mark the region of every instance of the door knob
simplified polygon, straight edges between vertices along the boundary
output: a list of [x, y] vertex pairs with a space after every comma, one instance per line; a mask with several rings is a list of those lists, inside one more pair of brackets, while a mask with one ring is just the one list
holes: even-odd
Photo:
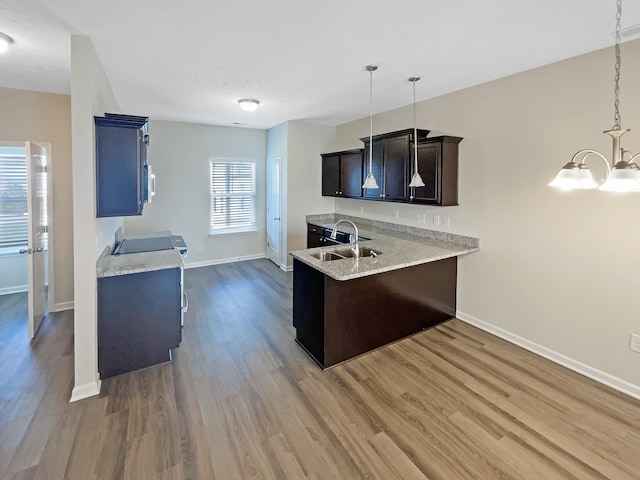
[[33, 251], [29, 248], [30, 249], [20, 249], [19, 252], [21, 254], [31, 254], [32, 252]]
[[279, 221], [280, 219], [280, 217], [277, 217], [272, 220], [276, 221]]
[[43, 248], [42, 247], [38, 247], [38, 248], [33, 249], [33, 253], [40, 252], [44, 251], [43, 250]]

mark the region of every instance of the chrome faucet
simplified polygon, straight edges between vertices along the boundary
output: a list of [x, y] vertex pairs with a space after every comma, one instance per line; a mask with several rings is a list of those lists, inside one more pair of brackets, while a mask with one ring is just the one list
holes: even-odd
[[330, 238], [336, 240], [337, 228], [340, 223], [349, 223], [353, 227], [356, 235], [349, 235], [350, 249], [354, 253], [354, 258], [359, 258], [360, 254], [358, 240], [358, 229], [354, 222], [344, 219], [339, 219], [335, 224], [333, 228], [331, 233]]

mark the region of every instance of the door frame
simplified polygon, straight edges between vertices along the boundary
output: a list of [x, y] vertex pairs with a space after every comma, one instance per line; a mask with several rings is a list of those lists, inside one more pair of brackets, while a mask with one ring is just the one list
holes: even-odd
[[25, 147], [27, 142], [35, 143], [45, 148], [47, 155], [47, 161], [46, 165], [47, 169], [47, 206], [48, 234], [47, 267], [47, 309], [50, 314], [56, 311], [55, 296], [54, 254], [55, 248], [54, 222], [53, 197], [53, 157], [52, 146], [50, 142], [34, 140], [16, 141], [8, 141], [0, 140], [1, 145], [13, 147]]
[[269, 190], [270, 186], [268, 181], [270, 164], [274, 161], [278, 163], [278, 175], [279, 189], [277, 203], [278, 201], [278, 209], [280, 213], [280, 219], [278, 222], [278, 230], [277, 234], [279, 243], [278, 248], [278, 265], [281, 269], [286, 270], [286, 264], [283, 266], [283, 255], [282, 251], [283, 247], [283, 223], [287, 223], [284, 215], [282, 197], [283, 186], [282, 157], [280, 156], [272, 156], [267, 158], [266, 171], [266, 178], [267, 190], [266, 194], [267, 204], [266, 208], [267, 246], [267, 258], [271, 259], [269, 255], [269, 247], [268, 243], [269, 237], [269, 227], [270, 223], [269, 210], [269, 202], [270, 194]]

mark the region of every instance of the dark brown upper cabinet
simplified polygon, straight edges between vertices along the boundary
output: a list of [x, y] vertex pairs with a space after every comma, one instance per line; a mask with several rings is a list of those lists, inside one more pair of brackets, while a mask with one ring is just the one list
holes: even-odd
[[363, 180], [362, 176], [363, 160], [362, 150], [357, 149], [347, 151], [324, 154], [322, 154], [322, 196], [351, 197], [359, 198], [362, 197], [362, 186]]
[[[378, 184], [379, 189], [364, 189], [364, 198], [380, 200], [406, 202], [409, 196], [410, 164], [412, 156], [411, 151], [414, 133], [413, 128], [395, 132], [373, 136], [373, 154], [372, 171]], [[363, 173], [365, 178], [369, 171], [369, 137], [360, 138], [365, 143]], [[417, 129], [418, 141], [425, 139], [430, 131]]]
[[[426, 139], [418, 143], [418, 170], [425, 184], [423, 187], [410, 188], [408, 199], [409, 203], [430, 204], [444, 206], [458, 205], [458, 145], [463, 138], [448, 136], [441, 136]], [[410, 163], [409, 179], [413, 173], [413, 163]], [[413, 162], [413, 152], [411, 157]]]
[[458, 144], [462, 141], [461, 137], [446, 136], [428, 137], [429, 130], [417, 130], [418, 150], [418, 170], [425, 184], [424, 187], [413, 188], [409, 187], [410, 180], [414, 172], [414, 129], [408, 129], [400, 131], [373, 136], [372, 150], [373, 154], [372, 171], [379, 186], [379, 189], [362, 189], [361, 185], [369, 170], [369, 137], [361, 138], [365, 145], [364, 152], [356, 150], [326, 154], [322, 154], [322, 195], [333, 196], [363, 198], [369, 200], [387, 201], [444, 206], [458, 205]]

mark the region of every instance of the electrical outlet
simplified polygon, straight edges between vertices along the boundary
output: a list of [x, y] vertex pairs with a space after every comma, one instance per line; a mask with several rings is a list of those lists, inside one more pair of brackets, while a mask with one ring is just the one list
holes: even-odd
[[630, 349], [635, 352], [640, 353], [640, 335], [635, 334], [631, 334], [630, 337]]
[[441, 221], [441, 219], [440, 215], [433, 215], [433, 224], [436, 225], [440, 225]]
[[394, 210], [393, 213], [393, 217], [394, 219], [398, 219], [400, 214], [399, 210]]
[[426, 215], [423, 213], [418, 213], [417, 216], [417, 223], [420, 223], [425, 224], [426, 222]]
[[451, 226], [450, 225], [450, 217], [446, 216], [448, 217], [443, 217], [443, 225], [447, 227]]
[[365, 207], [361, 206], [359, 208], [359, 213], [362, 214], [364, 213], [364, 208]]
[[197, 246], [199, 251], [203, 251], [203, 243], [198, 243], [198, 245]]

